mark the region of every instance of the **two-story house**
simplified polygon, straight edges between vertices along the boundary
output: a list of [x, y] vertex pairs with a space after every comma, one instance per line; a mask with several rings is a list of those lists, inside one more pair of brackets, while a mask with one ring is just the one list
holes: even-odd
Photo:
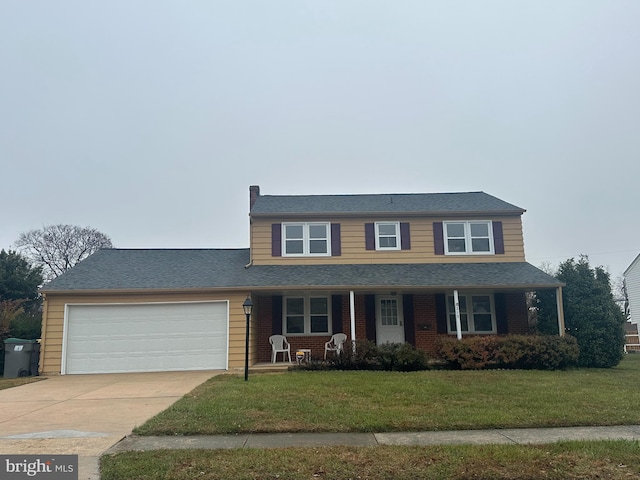
[[314, 357], [322, 357], [324, 344], [333, 333], [345, 332], [350, 340], [367, 339], [376, 342], [407, 342], [427, 351], [433, 351], [438, 336], [492, 335], [529, 332], [525, 293], [541, 289], [557, 290], [559, 327], [562, 333], [561, 283], [525, 261], [521, 216], [525, 210], [482, 192], [459, 193], [285, 196], [261, 195], [257, 185], [250, 189], [250, 249], [148, 250], [111, 249], [99, 251], [43, 288], [44, 304], [41, 372], [51, 374], [241, 368], [245, 360], [245, 317], [241, 304], [249, 295], [255, 306], [250, 325], [249, 364], [271, 361], [270, 335], [285, 334], [294, 349], [310, 349]]

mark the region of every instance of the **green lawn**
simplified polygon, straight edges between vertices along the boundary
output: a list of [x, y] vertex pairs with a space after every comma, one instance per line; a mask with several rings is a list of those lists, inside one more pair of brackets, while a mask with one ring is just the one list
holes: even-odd
[[430, 479], [436, 480], [509, 479], [553, 480], [594, 479], [627, 480], [640, 477], [640, 446], [639, 442], [615, 441], [609, 442], [570, 442], [539, 446], [505, 445], [464, 446], [402, 447], [397, 446], [297, 448], [256, 450], [252, 449], [218, 450], [211, 451], [197, 450], [130, 452], [102, 458], [101, 480], [183, 480], [196, 478], [204, 480], [259, 479], [337, 479], [401, 480]]
[[640, 424], [640, 355], [629, 355], [618, 367], [611, 369], [580, 369], [554, 372], [502, 370], [480, 371], [433, 371], [406, 373], [390, 372], [340, 372], [300, 371], [277, 374], [255, 374], [245, 383], [241, 376], [227, 375], [215, 377], [193, 391], [171, 407], [135, 430], [139, 435], [178, 435], [261, 432], [373, 432], [597, 425]]
[[[560, 372], [521, 371], [432, 371], [413, 373], [369, 372], [294, 372], [252, 375], [247, 383], [239, 376], [227, 375], [213, 378], [137, 429], [136, 433], [147, 435], [178, 435], [253, 432], [430, 430], [587, 425], [640, 424], [640, 355], [629, 355], [617, 368], [605, 370], [575, 370]], [[295, 448], [128, 452], [101, 457], [102, 480], [263, 479], [460, 479], [621, 479], [640, 478], [640, 443], [636, 441], [558, 442], [551, 445], [508, 445], [407, 447], [403, 446]]]

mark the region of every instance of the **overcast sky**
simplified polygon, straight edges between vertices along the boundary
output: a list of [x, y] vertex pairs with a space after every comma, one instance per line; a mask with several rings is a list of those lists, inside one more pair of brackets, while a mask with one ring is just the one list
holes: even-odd
[[2, 0], [0, 14], [0, 248], [11, 248], [21, 232], [57, 223], [91, 226], [109, 235], [117, 248], [191, 248], [248, 247], [248, 185], [260, 185], [263, 194], [308, 194], [484, 191], [527, 210], [523, 217], [527, 261], [537, 266], [587, 254], [593, 265], [604, 265], [615, 279], [640, 252], [640, 0], [515, 1], [346, 1], [114, 1], [103, 2]]

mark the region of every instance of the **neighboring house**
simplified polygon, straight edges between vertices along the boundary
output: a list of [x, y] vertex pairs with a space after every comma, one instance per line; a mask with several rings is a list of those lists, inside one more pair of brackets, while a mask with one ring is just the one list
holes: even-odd
[[640, 344], [638, 340], [638, 324], [640, 324], [640, 253], [632, 262], [623, 274], [625, 287], [627, 292], [629, 312], [629, 321], [625, 327], [627, 343], [626, 351], [635, 350], [640, 350], [636, 344]]
[[[103, 249], [45, 286], [41, 370], [44, 374], [56, 374], [239, 368], [244, 365], [245, 317], [241, 305], [249, 294], [255, 306], [250, 327], [249, 363], [270, 362], [271, 348], [268, 339], [271, 334], [286, 334], [294, 349], [307, 348], [316, 359], [323, 355], [325, 343], [333, 333], [344, 332], [351, 339], [368, 339], [376, 343], [406, 342], [433, 353], [438, 337], [529, 333], [525, 292], [554, 288], [560, 301], [562, 283], [525, 261], [521, 216], [525, 210], [482, 192], [415, 194], [279, 196], [261, 195], [257, 185], [250, 187], [250, 249], [154, 250]], [[557, 302], [560, 332], [564, 332], [561, 301]]]
[[629, 304], [629, 310], [631, 323], [640, 324], [640, 253], [632, 262], [628, 268], [624, 271], [623, 276]]

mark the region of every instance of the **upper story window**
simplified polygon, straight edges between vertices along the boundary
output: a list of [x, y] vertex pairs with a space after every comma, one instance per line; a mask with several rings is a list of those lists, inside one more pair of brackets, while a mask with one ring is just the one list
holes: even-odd
[[400, 236], [400, 222], [379, 222], [375, 224], [375, 242], [376, 250], [399, 250], [401, 245]]
[[331, 245], [330, 234], [331, 229], [329, 223], [282, 223], [282, 250], [283, 256], [327, 256], [331, 255], [330, 246]]
[[[461, 329], [462, 333], [472, 333], [483, 334], [496, 333], [496, 327], [495, 310], [493, 304], [493, 295], [467, 295], [459, 294], [459, 306]], [[447, 297], [448, 333], [457, 333], [455, 311], [454, 296], [452, 295]]]
[[283, 330], [286, 334], [299, 335], [310, 334], [321, 334], [325, 335], [330, 333], [330, 301], [329, 297], [323, 296], [302, 296], [298, 297], [284, 297], [283, 326]]
[[457, 221], [453, 222], [443, 222], [445, 254], [450, 255], [490, 254], [494, 254], [494, 246], [491, 221]]

